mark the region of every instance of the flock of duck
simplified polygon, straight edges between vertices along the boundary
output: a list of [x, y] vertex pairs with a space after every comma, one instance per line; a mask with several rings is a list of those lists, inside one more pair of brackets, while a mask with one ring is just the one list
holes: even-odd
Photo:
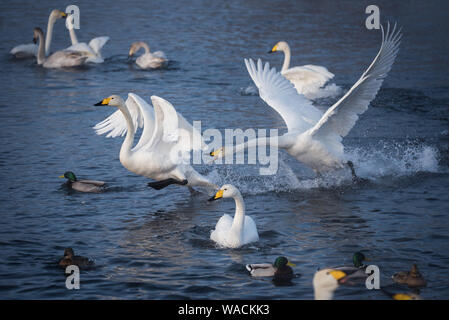
[[[340, 92], [340, 87], [327, 83], [335, 76], [323, 66], [306, 65], [290, 68], [291, 51], [287, 43], [283, 41], [277, 43], [270, 52], [284, 52], [284, 62], [280, 73], [260, 60], [244, 59], [246, 68], [262, 99], [280, 114], [288, 128], [287, 133], [277, 137], [253, 139], [232, 148], [221, 148], [211, 151], [200, 134], [175, 108], [169, 101], [157, 96], [151, 96], [152, 106], [136, 94], [130, 92], [126, 100], [116, 94], [100, 100], [95, 106], [107, 106], [119, 109], [93, 127], [96, 133], [110, 137], [126, 136], [120, 150], [119, 157], [121, 164], [131, 172], [155, 180], [147, 184], [158, 191], [172, 184], [187, 186], [192, 193], [197, 188], [204, 188], [215, 193], [209, 201], [233, 197], [236, 207], [234, 218], [226, 214], [220, 218], [209, 238], [222, 247], [235, 248], [260, 240], [255, 221], [245, 214], [245, 204], [239, 189], [229, 183], [219, 187], [192, 167], [187, 160], [191, 150], [209, 153], [213, 160], [229, 156], [249, 148], [272, 146], [284, 149], [297, 160], [312, 169], [318, 176], [324, 172], [349, 168], [354, 179], [358, 179], [353, 163], [347, 159], [342, 141], [352, 128], [360, 115], [365, 112], [376, 95], [393, 64], [399, 49], [401, 32], [388, 24], [386, 31], [381, 25], [382, 37], [381, 47], [371, 64], [353, 86], [324, 113], [314, 106], [313, 99]], [[99, 37], [92, 39], [89, 43], [79, 42], [73, 26], [73, 17], [59, 10], [53, 10], [49, 16], [46, 35], [39, 27], [34, 29], [34, 44], [18, 45], [9, 52], [17, 58], [36, 57], [38, 65], [48, 68], [76, 67], [89, 63], [104, 63], [101, 50], [110, 37]], [[354, 256], [354, 266], [349, 268], [329, 268], [317, 271], [314, 277], [315, 299], [331, 299], [334, 291], [340, 284], [349, 283], [357, 278], [366, 278], [365, 274], [361, 277], [359, 271], [364, 270], [364, 255], [358, 252]], [[278, 257], [273, 264], [252, 264], [245, 266], [253, 277], [271, 277], [275, 280], [290, 280], [294, 275], [289, 261], [284, 257]], [[143, 69], [163, 68], [169, 63], [163, 51], [151, 52], [147, 43], [139, 41], [131, 44], [129, 58], [143, 48], [145, 52], [136, 59], [136, 64]], [[65, 18], [71, 41], [71, 47], [49, 54], [54, 24], [60, 18]], [[68, 171], [59, 177], [67, 179], [66, 187], [81, 192], [103, 192], [106, 187], [106, 182], [93, 180], [78, 180], [73, 172]], [[59, 264], [63, 266], [74, 264], [81, 266], [92, 265], [92, 260], [74, 255], [73, 249], [67, 248]], [[415, 265], [411, 272], [393, 276], [394, 281], [409, 284], [421, 276]], [[415, 299], [417, 295], [413, 293], [394, 297], [398, 299]], [[142, 127], [142, 133], [138, 142], [134, 146], [134, 135]]]

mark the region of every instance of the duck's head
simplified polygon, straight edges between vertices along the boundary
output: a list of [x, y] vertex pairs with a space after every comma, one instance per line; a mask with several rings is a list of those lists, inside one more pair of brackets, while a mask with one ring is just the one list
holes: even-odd
[[363, 261], [371, 261], [367, 258], [366, 258], [364, 254], [360, 252], [355, 252], [353, 256], [353, 262], [354, 266], [358, 268], [362, 266], [363, 266]]
[[209, 199], [209, 201], [212, 201], [217, 200], [221, 198], [232, 198], [238, 195], [240, 195], [240, 191], [234, 186], [229, 184], [225, 184], [227, 185], [224, 185], [218, 190], [214, 196]]
[[124, 100], [119, 96], [117, 95], [112, 95], [108, 97], [95, 104], [94, 106], [113, 106], [118, 107], [125, 104]]
[[283, 41], [279, 41], [281, 42], [276, 43], [273, 47], [268, 53], [274, 53], [274, 52], [287, 50], [289, 47], [287, 43], [288, 42]]
[[347, 275], [343, 271], [339, 270], [328, 269], [324, 269], [316, 272], [313, 279], [313, 285], [316, 292], [325, 292], [332, 293], [336, 289], [337, 289], [340, 284], [343, 283]]
[[68, 171], [63, 174], [64, 175], [59, 176], [59, 178], [65, 178], [72, 182], [78, 181], [77, 180], [77, 179], [74, 173], [70, 171]]
[[418, 268], [416, 264], [413, 264], [410, 271], [410, 275], [414, 277], [418, 277], [421, 276], [421, 275]]
[[67, 18], [67, 14], [64, 12], [57, 9], [55, 9], [51, 11], [50, 15], [50, 19], [54, 20], [64, 18], [64, 19]]
[[277, 258], [276, 259], [273, 264], [274, 267], [278, 268], [278, 269], [283, 267], [288, 266], [292, 267], [296, 265], [288, 261], [289, 260], [285, 257], [281, 256]]
[[71, 259], [74, 255], [74, 252], [72, 248], [66, 248], [64, 251], [64, 257], [67, 258]]

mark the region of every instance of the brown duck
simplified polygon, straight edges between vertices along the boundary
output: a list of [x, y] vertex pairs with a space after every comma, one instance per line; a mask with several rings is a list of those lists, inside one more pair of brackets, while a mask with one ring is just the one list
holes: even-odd
[[70, 265], [75, 265], [79, 267], [86, 267], [91, 266], [95, 263], [94, 262], [85, 257], [81, 256], [78, 256], [74, 255], [74, 252], [72, 248], [66, 248], [64, 251], [64, 257], [58, 262], [59, 266], [64, 267], [64, 268]]
[[399, 284], [405, 284], [409, 286], [410, 287], [424, 287], [428, 284], [424, 278], [420, 273], [416, 264], [413, 264], [411, 270], [407, 272], [408, 271], [401, 271], [397, 273], [392, 276], [393, 281]]

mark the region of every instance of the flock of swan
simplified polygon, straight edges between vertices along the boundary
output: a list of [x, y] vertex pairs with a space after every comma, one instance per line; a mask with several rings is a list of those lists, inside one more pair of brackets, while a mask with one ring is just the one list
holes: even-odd
[[[401, 32], [388, 24], [386, 32], [382, 26], [382, 40], [380, 49], [371, 64], [350, 89], [324, 113], [314, 106], [312, 99], [325, 96], [329, 91], [338, 92], [340, 88], [328, 82], [335, 76], [323, 66], [306, 65], [290, 68], [291, 49], [285, 41], [278, 42], [270, 52], [284, 51], [284, 62], [280, 73], [259, 59], [256, 63], [251, 59], [244, 60], [249, 75], [258, 89], [260, 98], [280, 114], [288, 128], [287, 134], [277, 137], [253, 139], [234, 147], [210, 150], [200, 134], [175, 108], [169, 101], [157, 96], [151, 96], [151, 105], [134, 93], [129, 93], [126, 101], [118, 95], [112, 95], [101, 100], [95, 106], [114, 107], [118, 110], [93, 127], [97, 134], [113, 138], [125, 136], [119, 154], [120, 163], [131, 172], [155, 180], [147, 185], [158, 190], [173, 184], [187, 186], [192, 193], [199, 186], [215, 192], [210, 201], [226, 198], [233, 198], [236, 206], [234, 218], [226, 214], [220, 218], [209, 238], [223, 247], [234, 248], [260, 240], [255, 221], [245, 213], [245, 204], [239, 189], [229, 183], [219, 187], [192, 167], [187, 157], [192, 150], [207, 152], [215, 159], [233, 155], [246, 149], [264, 146], [273, 146], [284, 149], [293, 157], [320, 175], [324, 172], [349, 168], [354, 179], [358, 179], [354, 166], [347, 158], [342, 141], [355, 124], [360, 115], [366, 111], [370, 103], [375, 97], [393, 64], [399, 49]], [[34, 29], [34, 44], [19, 45], [10, 51], [16, 58], [36, 57], [37, 63], [45, 68], [77, 67], [87, 63], [103, 63], [101, 50], [110, 37], [99, 37], [92, 39], [89, 43], [79, 42], [74, 30], [72, 17], [59, 10], [53, 10], [49, 16], [46, 36], [40, 27]], [[327, 269], [316, 272], [313, 282], [318, 291], [317, 298], [329, 298], [346, 274], [343, 270]], [[136, 64], [143, 69], [161, 68], [167, 66], [168, 60], [162, 51], [151, 53], [148, 44], [141, 42], [133, 42], [129, 51], [129, 58], [143, 48], [145, 53], [136, 59]], [[50, 46], [55, 22], [62, 18], [66, 19], [72, 46], [50, 54]], [[102, 192], [105, 186], [105, 182], [92, 180], [78, 180], [73, 172], [66, 172], [62, 177], [67, 179], [67, 185], [72, 189], [83, 192]], [[285, 258], [270, 265], [247, 265], [248, 269], [253, 276], [272, 276], [278, 271], [289, 266]], [[140, 127], [142, 132], [138, 143], [134, 142], [135, 134]], [[193, 141], [202, 141], [196, 146]]]

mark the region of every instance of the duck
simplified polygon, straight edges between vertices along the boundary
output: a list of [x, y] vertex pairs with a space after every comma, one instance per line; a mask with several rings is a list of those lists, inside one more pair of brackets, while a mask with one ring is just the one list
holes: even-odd
[[401, 271], [393, 275], [392, 278], [394, 282], [400, 284], [404, 284], [410, 287], [425, 287], [427, 284], [427, 282], [421, 274], [418, 269], [417, 265], [413, 264], [410, 271]]
[[[67, 18], [67, 14], [65, 12], [55, 9], [51, 11], [48, 19], [47, 30], [46, 34], [45, 47], [45, 56], [48, 56], [50, 52], [50, 46], [51, 44], [54, 25], [57, 20], [63, 18]], [[32, 58], [37, 57], [38, 51], [38, 46], [34, 43], [29, 44], [25, 44], [19, 45], [11, 49], [10, 53], [16, 58], [21, 58], [19, 59], [28, 58]]]
[[238, 153], [250, 148], [271, 146], [274, 148], [283, 149], [298, 161], [313, 170], [318, 178], [324, 173], [349, 168], [354, 181], [360, 180], [356, 174], [354, 164], [348, 158], [342, 140], [354, 126], [359, 116], [367, 110], [370, 103], [375, 97], [380, 88], [383, 81], [392, 67], [398, 52], [401, 36], [401, 31], [396, 29], [396, 24], [391, 31], [388, 23], [386, 33], [381, 25], [382, 43], [378, 53], [370, 65], [350, 90], [324, 113], [315, 107], [310, 100], [299, 94], [291, 82], [267, 63], [264, 67], [260, 58], [256, 65], [252, 59], [245, 59], [246, 69], [259, 90], [259, 95], [267, 104], [278, 112], [286, 123], [288, 131], [284, 135], [254, 138], [230, 148], [221, 147], [209, 153], [214, 159], [232, 157], [234, 153]]
[[331, 269], [343, 270], [341, 271], [351, 272], [360, 271], [364, 272], [367, 266], [362, 262], [366, 261], [370, 261], [370, 259], [366, 258], [364, 254], [362, 252], [358, 251], [353, 254], [352, 259], [353, 264], [352, 266], [348, 266], [334, 267]]
[[80, 52], [65, 50], [55, 52], [48, 57], [45, 56], [45, 51], [44, 49], [45, 43], [43, 30], [37, 27], [34, 30], [33, 40], [35, 44], [39, 40], [39, 44], [37, 58], [37, 64], [41, 65], [45, 68], [56, 68], [73, 67], [77, 67], [83, 65], [89, 57], [86, 52]]
[[94, 262], [85, 257], [81, 256], [77, 256], [74, 254], [74, 250], [71, 248], [66, 248], [64, 251], [64, 257], [60, 259], [58, 263], [59, 265], [60, 266], [64, 268], [71, 265], [75, 265], [79, 267], [88, 267], [94, 265]]
[[128, 58], [130, 58], [142, 48], [144, 49], [144, 53], [136, 59], [136, 63], [140, 68], [145, 70], [148, 69], [154, 69], [166, 67], [168, 63], [168, 59], [166, 57], [165, 53], [161, 51], [157, 51], [152, 53], [150, 52], [150, 48], [148, 44], [142, 41], [138, 41], [131, 44], [129, 52]]
[[327, 85], [325, 88], [324, 85], [334, 77], [334, 74], [328, 71], [327, 67], [312, 65], [304, 65], [290, 68], [291, 51], [290, 47], [286, 41], [280, 41], [274, 45], [272, 49], [267, 53], [284, 52], [284, 62], [281, 70], [281, 74], [290, 81], [291, 81], [299, 94], [303, 94], [307, 99], [314, 100], [318, 98], [334, 97], [341, 92], [341, 88], [333, 84]]
[[392, 299], [395, 300], [423, 300], [421, 296], [420, 296], [418, 292], [398, 292], [394, 293], [387, 290], [383, 288], [381, 288], [381, 291], [386, 295]]
[[314, 296], [315, 300], [332, 300], [335, 291], [340, 285], [344, 283], [347, 275], [344, 271], [338, 270], [327, 268], [329, 269], [324, 269], [317, 271], [314, 275], [313, 280]]
[[106, 182], [93, 180], [77, 180], [77, 178], [73, 172], [69, 171], [68, 171], [63, 174], [63, 175], [59, 176], [59, 178], [66, 178], [67, 180], [68, 181], [64, 184], [70, 189], [72, 189], [80, 192], [93, 193], [100, 193], [104, 191], [105, 190]]
[[[216, 191], [219, 187], [195, 170], [190, 164], [190, 151], [201, 150], [207, 148], [200, 133], [178, 113], [172, 104], [163, 98], [156, 96], [151, 97], [153, 108], [140, 97], [133, 93], [129, 93], [126, 103], [119, 95], [112, 95], [95, 104], [95, 106], [111, 106], [119, 109], [93, 128], [100, 135], [108, 132], [107, 137], [114, 137], [126, 135], [119, 154], [119, 160], [124, 167], [133, 173], [147, 177], [156, 181], [148, 183], [148, 186], [156, 190], [160, 190], [170, 185], [187, 186], [193, 195], [194, 187], [201, 187]], [[137, 144], [133, 147], [135, 133], [140, 126], [144, 128]]]
[[236, 208], [234, 218], [227, 214], [223, 215], [216, 224], [215, 229], [211, 231], [210, 238], [212, 240], [219, 245], [226, 248], [238, 248], [246, 244], [253, 242], [257, 242], [259, 238], [257, 227], [253, 219], [249, 216], [245, 216], [245, 204], [242, 196], [239, 190], [234, 185], [226, 184], [219, 189], [214, 196], [209, 199], [209, 201], [214, 201], [223, 198], [232, 198], [235, 200]]
[[274, 280], [291, 280], [294, 276], [293, 270], [294, 269], [290, 268], [296, 265], [292, 263], [285, 257], [281, 256], [276, 258], [273, 264], [266, 263], [260, 264], [247, 264], [246, 268], [250, 273], [251, 276], [256, 277], [273, 277]]

